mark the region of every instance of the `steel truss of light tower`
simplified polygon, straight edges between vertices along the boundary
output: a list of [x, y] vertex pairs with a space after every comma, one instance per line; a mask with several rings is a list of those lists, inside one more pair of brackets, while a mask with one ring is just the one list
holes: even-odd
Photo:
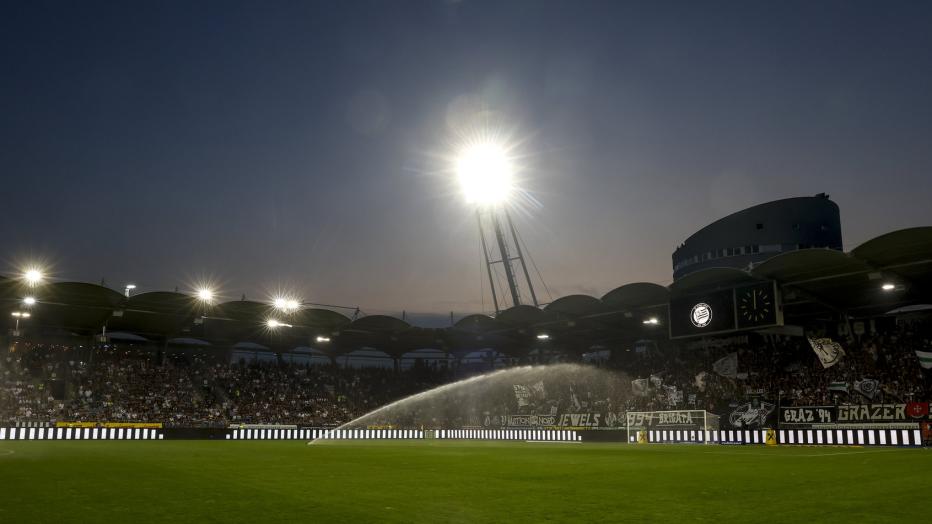
[[[531, 302], [535, 307], [539, 305], [521, 247], [515, 226], [506, 208], [491, 207], [483, 209], [477, 209], [477, 219], [481, 244], [496, 313], [501, 312], [503, 304], [499, 296], [500, 291], [497, 287], [494, 266], [499, 264], [503, 267], [511, 299], [511, 306], [522, 305], [522, 291], [525, 287], [530, 297]], [[514, 262], [520, 262], [521, 276], [516, 275]], [[494, 239], [489, 250], [488, 237]], [[503, 225], [507, 225], [508, 232], [504, 230]]]

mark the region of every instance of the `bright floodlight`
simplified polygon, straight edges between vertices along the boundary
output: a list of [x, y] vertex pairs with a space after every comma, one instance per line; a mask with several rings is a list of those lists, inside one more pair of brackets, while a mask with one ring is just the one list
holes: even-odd
[[198, 289], [196, 295], [199, 300], [203, 302], [208, 303], [212, 302], [214, 295], [213, 290], [207, 287]]
[[325, 343], [330, 342], [331, 339], [329, 337], [325, 336], [317, 336], [316, 338], [316, 342], [321, 343]]
[[268, 321], [267, 319], [267, 325], [268, 327], [273, 329], [278, 327], [282, 325], [278, 320], [273, 319], [269, 319]]
[[539, 334], [535, 337], [539, 340], [547, 340], [551, 337], [549, 335], [545, 333], [540, 333], [542, 334]]
[[24, 297], [23, 302], [24, 305], [28, 306], [32, 306], [36, 304], [36, 298], [31, 296], [26, 296], [28, 297]]
[[468, 203], [482, 205], [492, 205], [504, 203], [510, 196], [513, 189], [512, 166], [503, 147], [497, 144], [488, 142], [471, 145], [461, 152], [456, 162], [456, 173], [462, 190]]
[[297, 299], [282, 297], [276, 297], [273, 301], [273, 306], [277, 309], [284, 312], [288, 313], [296, 311], [300, 308], [300, 303]]
[[895, 285], [892, 283], [885, 283], [882, 285], [882, 289], [885, 291], [891, 291], [895, 289]]
[[655, 325], [659, 324], [659, 320], [655, 317], [652, 317], [643, 321], [643, 324]]
[[33, 286], [40, 284], [43, 280], [44, 276], [41, 270], [34, 268], [32, 268], [25, 271], [23, 275], [24, 280], [28, 285]]

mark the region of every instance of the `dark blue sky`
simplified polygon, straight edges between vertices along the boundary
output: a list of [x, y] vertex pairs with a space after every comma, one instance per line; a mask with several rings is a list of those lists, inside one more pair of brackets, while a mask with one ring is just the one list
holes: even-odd
[[51, 261], [60, 278], [139, 284], [141, 289], [172, 289], [207, 275], [219, 280], [226, 296], [260, 298], [275, 287], [294, 287], [308, 300], [361, 306], [366, 312], [481, 310], [479, 251], [472, 216], [441, 171], [460, 109], [479, 104], [513, 127], [522, 142], [527, 190], [543, 204], [518, 224], [554, 296], [583, 292], [599, 295], [630, 281], [670, 282], [672, 249], [700, 226], [740, 208], [771, 199], [828, 192], [841, 206], [846, 249], [893, 228], [932, 224], [932, 2], [794, 2], [678, 3], [463, 1], [415, 2], [5, 2], [0, 17], [0, 169], [4, 199], [3, 262], [9, 269], [35, 255]]

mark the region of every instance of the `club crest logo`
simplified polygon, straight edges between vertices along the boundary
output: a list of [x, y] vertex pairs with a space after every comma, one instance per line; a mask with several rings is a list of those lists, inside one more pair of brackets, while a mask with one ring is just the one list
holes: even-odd
[[712, 309], [707, 303], [699, 303], [694, 305], [690, 314], [690, 319], [693, 325], [699, 328], [706, 327], [711, 322], [712, 316]]

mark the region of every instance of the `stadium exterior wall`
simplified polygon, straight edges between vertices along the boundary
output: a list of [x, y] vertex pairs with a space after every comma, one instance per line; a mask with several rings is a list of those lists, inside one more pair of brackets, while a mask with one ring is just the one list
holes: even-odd
[[809, 248], [843, 249], [839, 206], [823, 193], [812, 197], [789, 198], [765, 203], [742, 210], [718, 220], [694, 233], [672, 253], [674, 280], [703, 269], [714, 267], [725, 267], [745, 269], [783, 252]]

